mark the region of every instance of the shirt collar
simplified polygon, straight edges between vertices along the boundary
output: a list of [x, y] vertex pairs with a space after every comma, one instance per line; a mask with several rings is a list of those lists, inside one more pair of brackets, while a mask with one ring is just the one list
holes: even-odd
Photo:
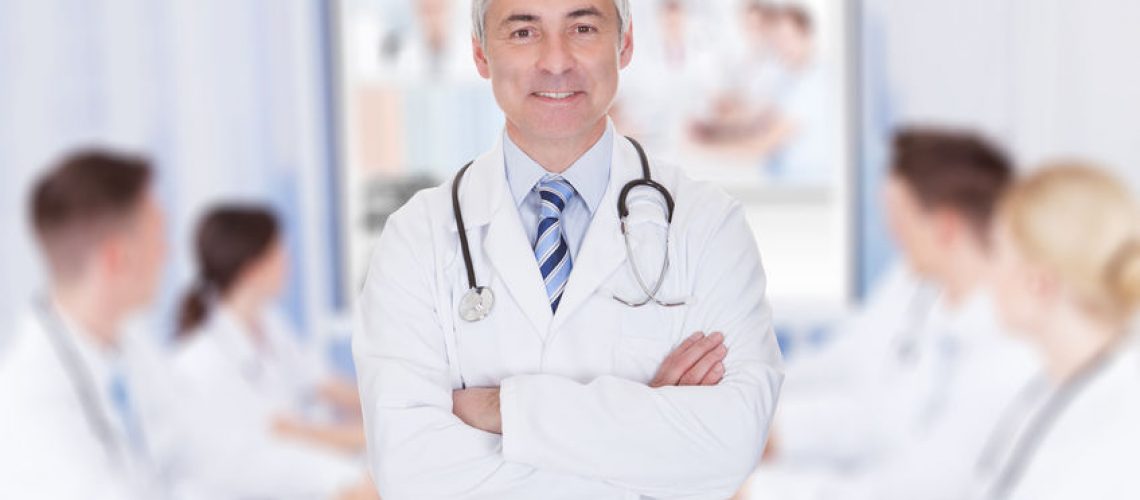
[[51, 305], [63, 327], [63, 331], [59, 333], [67, 337], [66, 341], [72, 343], [84, 367], [88, 370], [94, 384], [102, 397], [106, 399], [113, 377], [122, 376], [123, 367], [119, 348], [101, 345], [66, 311], [57, 302], [52, 301]]
[[[574, 188], [586, 205], [591, 215], [595, 212], [608, 186], [612, 160], [614, 132], [613, 123], [607, 120], [606, 128], [600, 139], [565, 171], [561, 174]], [[508, 133], [504, 130], [503, 135], [503, 145], [506, 175], [516, 206], [520, 206], [541, 178], [548, 173], [544, 168], [532, 159], [511, 140]]]

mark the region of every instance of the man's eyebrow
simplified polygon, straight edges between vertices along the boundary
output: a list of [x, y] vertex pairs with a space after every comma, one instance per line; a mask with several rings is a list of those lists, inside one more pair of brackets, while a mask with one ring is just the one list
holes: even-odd
[[[499, 26], [505, 26], [512, 23], [527, 22], [536, 22], [541, 19], [539, 15], [523, 12], [513, 13], [503, 20]], [[576, 19], [586, 17], [605, 17], [603, 13], [596, 7], [590, 6], [573, 10], [565, 16], [569, 19]]]
[[511, 23], [524, 22], [534, 22], [540, 19], [538, 15], [526, 13], [513, 13], [501, 22], [500, 25], [504, 26]]
[[585, 17], [605, 17], [601, 11], [593, 6], [580, 8], [569, 13], [566, 17], [570, 19], [575, 19]]

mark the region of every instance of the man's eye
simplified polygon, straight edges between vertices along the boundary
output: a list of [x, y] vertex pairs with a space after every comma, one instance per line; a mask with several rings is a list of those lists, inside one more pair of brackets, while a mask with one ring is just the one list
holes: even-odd
[[511, 33], [511, 38], [519, 39], [523, 39], [530, 38], [533, 34], [532, 30], [528, 29], [521, 29], [515, 31]]
[[584, 25], [580, 25], [575, 27], [575, 31], [580, 34], [588, 34], [596, 32], [598, 30], [594, 26]]

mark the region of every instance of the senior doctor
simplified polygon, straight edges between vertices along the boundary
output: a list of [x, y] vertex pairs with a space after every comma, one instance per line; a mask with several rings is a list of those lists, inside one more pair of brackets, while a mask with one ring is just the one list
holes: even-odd
[[[773, 333], [760, 256], [739, 204], [709, 185], [688, 180], [677, 168], [642, 159], [640, 147], [618, 134], [605, 116], [617, 90], [619, 70], [629, 64], [633, 49], [628, 0], [478, 0], [473, 3], [473, 52], [479, 75], [489, 79], [507, 121], [501, 142], [444, 185], [419, 193], [390, 218], [376, 246], [360, 300], [354, 346], [373, 477], [382, 498], [726, 498], [734, 493], [760, 458], [782, 379], [782, 362]], [[618, 214], [619, 198], [626, 209], [627, 241]]]

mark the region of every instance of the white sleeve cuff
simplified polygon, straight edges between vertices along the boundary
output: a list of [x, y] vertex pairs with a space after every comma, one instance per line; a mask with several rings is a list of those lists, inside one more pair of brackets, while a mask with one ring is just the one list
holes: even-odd
[[500, 405], [502, 440], [502, 454], [505, 461], [512, 462], [522, 462], [522, 449], [527, 429], [520, 401], [520, 385], [522, 381], [520, 377], [510, 377], [501, 381], [500, 390]]

